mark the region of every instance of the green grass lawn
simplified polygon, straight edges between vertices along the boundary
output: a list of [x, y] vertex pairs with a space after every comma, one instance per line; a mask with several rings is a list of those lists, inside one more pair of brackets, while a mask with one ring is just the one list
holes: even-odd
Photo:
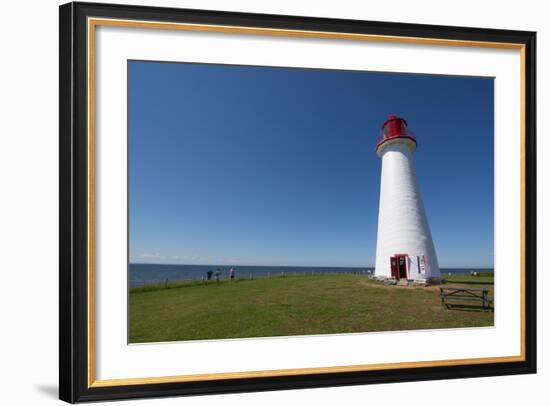
[[[130, 343], [209, 339], [340, 333], [462, 327], [493, 326], [493, 313], [474, 310], [445, 310], [440, 304], [438, 287], [405, 287], [385, 286], [370, 280], [365, 275], [341, 275], [277, 277], [265, 279], [213, 282], [206, 284], [195, 282], [173, 285], [132, 289], [130, 293]], [[492, 284], [487, 280], [488, 285], [492, 292]], [[469, 282], [460, 279], [460, 284]]]
[[494, 273], [483, 272], [478, 276], [472, 276], [468, 274], [463, 274], [449, 275], [443, 274], [442, 278], [449, 283], [479, 284], [482, 285], [490, 285], [494, 284]]

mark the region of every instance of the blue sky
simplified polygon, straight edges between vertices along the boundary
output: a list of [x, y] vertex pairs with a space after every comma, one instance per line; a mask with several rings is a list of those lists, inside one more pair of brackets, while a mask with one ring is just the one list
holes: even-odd
[[323, 266], [373, 266], [375, 257], [381, 162], [374, 150], [381, 126], [390, 113], [406, 118], [418, 141], [418, 148], [414, 155], [418, 178], [441, 267], [493, 267], [493, 78], [483, 78], [196, 64], [129, 61], [129, 224], [130, 262], [200, 264]]

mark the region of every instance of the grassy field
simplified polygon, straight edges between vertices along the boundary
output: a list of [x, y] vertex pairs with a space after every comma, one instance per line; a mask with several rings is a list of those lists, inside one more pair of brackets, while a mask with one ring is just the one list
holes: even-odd
[[[476, 309], [446, 310], [440, 304], [438, 287], [389, 287], [370, 280], [365, 275], [340, 275], [280, 277], [265, 279], [213, 282], [206, 284], [191, 282], [176, 285], [136, 288], [130, 291], [130, 343], [208, 339], [340, 333], [482, 326], [493, 326], [493, 312], [481, 312]], [[492, 290], [492, 281], [479, 279], [484, 277], [446, 277], [448, 285], [466, 286], [473, 281], [479, 287], [478, 282], [482, 282]]]
[[441, 275], [448, 283], [461, 283], [471, 285], [479, 284], [480, 285], [494, 285], [494, 274], [487, 272], [483, 272], [476, 276], [471, 276], [467, 274], [447, 275]]

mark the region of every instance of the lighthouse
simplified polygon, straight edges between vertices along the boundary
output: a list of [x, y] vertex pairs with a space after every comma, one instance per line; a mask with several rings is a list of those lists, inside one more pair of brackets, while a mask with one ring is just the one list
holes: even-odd
[[391, 278], [401, 281], [436, 281], [440, 279], [440, 270], [416, 174], [413, 155], [417, 147], [416, 137], [409, 129], [405, 119], [390, 115], [382, 126], [382, 135], [376, 146], [376, 152], [382, 161], [380, 197], [376, 253], [375, 276], [379, 278]]

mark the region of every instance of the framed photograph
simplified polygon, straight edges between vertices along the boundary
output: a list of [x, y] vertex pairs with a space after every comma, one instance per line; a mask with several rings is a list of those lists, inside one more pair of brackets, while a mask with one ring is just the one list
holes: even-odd
[[70, 3], [60, 7], [60, 397], [68, 402], [301, 388], [532, 373], [536, 372], [536, 325], [535, 32], [84, 3]]

